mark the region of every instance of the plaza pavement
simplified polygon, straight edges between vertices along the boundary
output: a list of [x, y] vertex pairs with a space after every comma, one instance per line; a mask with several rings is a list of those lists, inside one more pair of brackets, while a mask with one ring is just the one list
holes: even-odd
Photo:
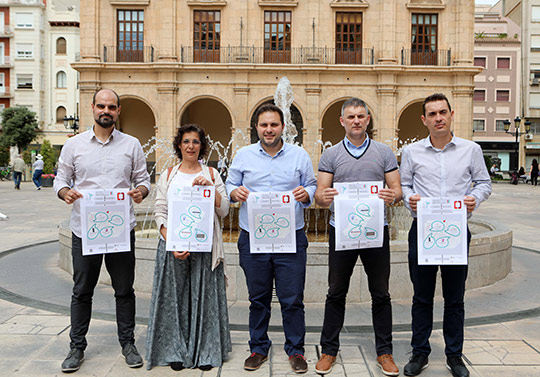
[[[0, 223], [0, 376], [61, 376], [60, 364], [68, 351], [70, 276], [57, 267], [57, 226], [68, 218], [70, 208], [56, 198], [50, 187], [37, 192], [31, 182], [23, 183], [20, 191], [15, 191], [11, 182], [0, 182], [0, 212], [10, 217]], [[540, 376], [540, 300], [539, 285], [540, 247], [538, 241], [538, 222], [540, 211], [540, 188], [527, 185], [514, 186], [500, 183], [494, 186], [493, 196], [480, 207], [475, 216], [486, 219], [493, 218], [509, 226], [514, 232], [513, 269], [506, 279], [491, 286], [468, 291], [466, 295], [467, 325], [465, 331], [464, 359], [473, 376]], [[283, 349], [283, 334], [279, 331], [269, 334], [274, 342], [269, 361], [257, 372], [247, 372], [242, 369], [243, 361], [248, 355], [246, 323], [247, 303], [231, 303], [231, 314], [233, 350], [228, 361], [222, 367], [206, 372], [198, 370], [172, 371], [169, 367], [127, 369], [117, 341], [112, 288], [100, 285], [96, 290], [93, 318], [88, 336], [89, 344], [82, 367], [74, 376], [231, 376], [293, 376]], [[345, 325], [353, 329], [341, 335], [341, 353], [330, 377], [383, 376], [376, 365], [369, 303], [349, 306]], [[394, 355], [401, 372], [410, 355], [410, 300], [393, 301], [394, 315]], [[322, 305], [311, 305], [306, 308], [306, 322], [309, 330], [306, 336], [306, 354], [310, 369], [305, 376], [315, 376], [314, 367], [320, 351], [317, 346], [323, 311]], [[444, 365], [444, 343], [440, 326], [442, 304], [437, 300], [434, 318], [437, 324], [432, 336], [432, 352], [429, 366], [421, 376], [450, 376]], [[143, 356], [149, 294], [138, 293], [136, 343]], [[274, 305], [272, 324], [279, 326], [281, 320], [278, 308]]]

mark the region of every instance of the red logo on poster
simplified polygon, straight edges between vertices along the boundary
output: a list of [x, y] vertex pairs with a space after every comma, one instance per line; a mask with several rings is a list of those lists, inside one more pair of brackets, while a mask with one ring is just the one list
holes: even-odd
[[371, 194], [377, 194], [378, 192], [378, 186], [371, 186]]
[[125, 197], [123, 192], [119, 192], [118, 194], [117, 192], [117, 199], [118, 201], [122, 201], [126, 198]]
[[203, 192], [203, 197], [208, 198], [209, 198], [211, 194], [210, 190], [206, 189]]
[[462, 204], [461, 201], [454, 201], [454, 209], [460, 209], [462, 208]]
[[289, 195], [283, 195], [282, 200], [283, 203], [288, 203], [290, 202], [290, 198]]

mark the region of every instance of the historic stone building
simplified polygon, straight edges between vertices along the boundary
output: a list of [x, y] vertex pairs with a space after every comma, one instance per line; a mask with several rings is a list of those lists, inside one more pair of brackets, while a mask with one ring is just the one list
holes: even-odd
[[293, 120], [300, 131], [299, 139], [317, 163], [320, 153], [319, 140], [337, 142], [345, 134], [338, 121], [340, 106], [347, 97], [356, 96], [365, 100], [372, 114], [371, 135], [377, 140], [389, 143], [397, 150], [402, 142], [426, 135], [426, 131], [420, 120], [421, 102], [425, 96], [435, 92], [445, 92], [456, 111], [454, 130], [457, 136], [472, 139], [472, 112], [473, 76], [481, 70], [473, 65], [474, 2], [466, 0], [114, 0], [81, 1], [81, 60], [73, 65], [80, 73], [81, 130], [92, 124], [90, 106], [92, 93], [99, 87], [109, 87], [119, 92], [122, 100], [121, 129], [138, 137], [143, 143], [153, 136], [170, 141], [180, 123], [193, 122], [201, 124], [213, 139], [226, 144], [238, 129], [249, 135], [253, 113], [260, 104], [272, 100], [279, 78], [287, 76], [294, 89]]

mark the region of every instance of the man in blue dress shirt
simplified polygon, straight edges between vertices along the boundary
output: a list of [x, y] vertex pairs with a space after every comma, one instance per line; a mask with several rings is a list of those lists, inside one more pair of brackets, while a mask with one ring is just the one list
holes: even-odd
[[[241, 202], [239, 220], [241, 231], [238, 242], [240, 264], [245, 274], [249, 294], [250, 306], [249, 322], [251, 355], [245, 360], [244, 369], [252, 371], [258, 369], [267, 359], [271, 343], [267, 333], [270, 318], [273, 283], [275, 278], [276, 293], [280, 303], [286, 341], [284, 347], [294, 373], [304, 373], [308, 369], [304, 354], [305, 320], [303, 297], [306, 269], [306, 254], [308, 243], [304, 230], [304, 222], [303, 209], [309, 207], [313, 199], [316, 187], [312, 163], [306, 151], [300, 147], [286, 143], [281, 139], [284, 128], [283, 112], [277, 107], [270, 104], [260, 106], [255, 115], [257, 133], [260, 141], [239, 150], [231, 165], [226, 183], [231, 202]], [[272, 253], [250, 254], [249, 229], [246, 200], [251, 192], [278, 192], [291, 190], [296, 201], [295, 211], [296, 225], [296, 253]]]
[[[409, 268], [414, 290], [412, 313], [412, 339], [413, 355], [404, 369], [405, 376], [415, 376], [428, 366], [428, 356], [432, 350], [428, 341], [431, 334], [433, 321], [433, 301], [438, 265], [418, 265], [416, 212], [418, 203], [422, 197], [463, 197], [470, 218], [472, 212], [491, 194], [491, 181], [485, 164], [480, 146], [474, 142], [456, 137], [450, 132], [454, 113], [447, 98], [442, 94], [434, 94], [424, 99], [422, 121], [429, 131], [428, 137], [404, 148], [400, 170], [405, 205], [409, 208], [414, 219], [409, 234]], [[445, 343], [446, 365], [455, 377], [468, 377], [469, 373], [462, 360], [464, 321], [464, 293], [468, 269], [468, 265], [440, 265], [444, 300], [443, 333]], [[468, 230], [468, 244], [471, 236]]]

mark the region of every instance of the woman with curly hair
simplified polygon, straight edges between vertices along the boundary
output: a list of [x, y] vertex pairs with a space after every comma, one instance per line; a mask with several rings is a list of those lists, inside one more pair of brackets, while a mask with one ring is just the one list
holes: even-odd
[[[227, 307], [224, 265], [224, 253], [221, 229], [219, 218], [228, 215], [229, 202], [223, 182], [216, 170], [199, 162], [207, 152], [207, 140], [203, 129], [195, 124], [186, 124], [178, 129], [173, 145], [181, 163], [163, 172], [158, 182], [155, 206], [155, 220], [160, 234], [160, 238], [157, 251], [146, 346], [147, 369], [157, 366], [170, 366], [174, 371], [186, 368], [198, 368], [205, 370], [220, 366], [231, 349], [231, 342]], [[176, 188], [196, 185], [208, 186], [215, 185], [215, 209], [212, 252], [166, 251], [168, 207], [167, 202], [167, 192]]]

